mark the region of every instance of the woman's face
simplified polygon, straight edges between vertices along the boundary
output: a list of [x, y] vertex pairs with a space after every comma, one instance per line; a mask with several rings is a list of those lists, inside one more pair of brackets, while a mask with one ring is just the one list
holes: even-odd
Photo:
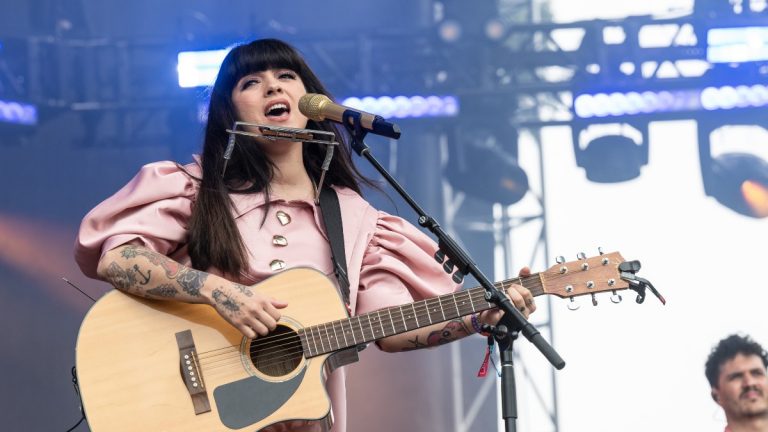
[[306, 128], [308, 120], [298, 109], [299, 99], [307, 93], [303, 82], [297, 73], [288, 69], [271, 69], [260, 72], [249, 74], [240, 79], [232, 91], [232, 100], [238, 119], [246, 122], [296, 128]]

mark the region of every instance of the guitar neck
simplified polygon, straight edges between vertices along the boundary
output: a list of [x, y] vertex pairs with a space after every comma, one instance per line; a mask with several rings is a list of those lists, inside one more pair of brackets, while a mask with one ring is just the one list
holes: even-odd
[[[303, 328], [299, 333], [303, 349], [307, 358], [337, 351], [431, 325], [489, 309], [496, 306], [484, 300], [486, 291], [483, 287], [476, 287], [408, 304], [386, 308], [349, 318]], [[541, 276], [537, 273], [526, 277], [509, 279], [494, 284], [496, 288], [506, 292], [510, 285], [517, 284], [524, 286], [535, 296], [544, 294]]]

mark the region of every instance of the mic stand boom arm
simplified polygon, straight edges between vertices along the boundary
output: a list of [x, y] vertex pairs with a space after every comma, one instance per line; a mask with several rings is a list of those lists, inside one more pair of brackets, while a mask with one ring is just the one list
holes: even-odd
[[[503, 295], [481, 271], [464, 250], [440, 226], [435, 219], [428, 215], [374, 157], [363, 140], [367, 132], [360, 124], [360, 113], [353, 110], [346, 110], [344, 114], [342, 123], [351, 134], [353, 150], [359, 155], [369, 161], [374, 167], [414, 210], [419, 216], [418, 221], [419, 225], [428, 229], [437, 237], [440, 250], [435, 256], [438, 261], [443, 263], [443, 268], [450, 272], [454, 266], [458, 269], [454, 276], [455, 281], [460, 282], [466, 274], [471, 274], [486, 289], [485, 300], [496, 305], [505, 312], [505, 317], [513, 328], [519, 330], [542, 354], [556, 369], [561, 369], [565, 366], [565, 362], [534, 326], [530, 323], [505, 295]], [[442, 261], [446, 255], [448, 260]]]

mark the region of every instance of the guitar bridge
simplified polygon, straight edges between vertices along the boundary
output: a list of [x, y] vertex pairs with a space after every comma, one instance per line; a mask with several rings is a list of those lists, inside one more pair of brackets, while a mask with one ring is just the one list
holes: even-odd
[[193, 338], [190, 330], [186, 330], [175, 334], [179, 351], [180, 370], [182, 379], [190, 395], [196, 415], [211, 411], [210, 405], [204, 383], [202, 373]]

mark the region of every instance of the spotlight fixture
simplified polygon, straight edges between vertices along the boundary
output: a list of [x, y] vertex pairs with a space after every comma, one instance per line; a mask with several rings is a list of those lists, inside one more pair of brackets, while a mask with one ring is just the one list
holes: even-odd
[[517, 157], [517, 132], [504, 134], [505, 145], [501, 144], [499, 140], [501, 135], [486, 131], [474, 132], [470, 136], [459, 134], [461, 142], [456, 143], [452, 148], [446, 168], [446, 177], [453, 188], [463, 192], [468, 196], [490, 203], [499, 203], [503, 205], [511, 205], [521, 200], [529, 190], [529, 184], [527, 174], [518, 164]]
[[[627, 181], [636, 178], [640, 175], [642, 166], [647, 165], [648, 161], [647, 128], [643, 127], [641, 132], [631, 127], [629, 131], [624, 126], [617, 133], [607, 134], [591, 139], [585, 147], [580, 146], [581, 134], [575, 130], [573, 134], [575, 156], [577, 165], [585, 170], [587, 178], [591, 181], [599, 183], [613, 183]], [[640, 137], [634, 139], [628, 132], [632, 132]]]
[[738, 213], [749, 217], [758, 218], [768, 217], [768, 162], [754, 155], [746, 153], [726, 153], [713, 158], [707, 155], [702, 158], [702, 173], [706, 195], [714, 198], [724, 206]]

